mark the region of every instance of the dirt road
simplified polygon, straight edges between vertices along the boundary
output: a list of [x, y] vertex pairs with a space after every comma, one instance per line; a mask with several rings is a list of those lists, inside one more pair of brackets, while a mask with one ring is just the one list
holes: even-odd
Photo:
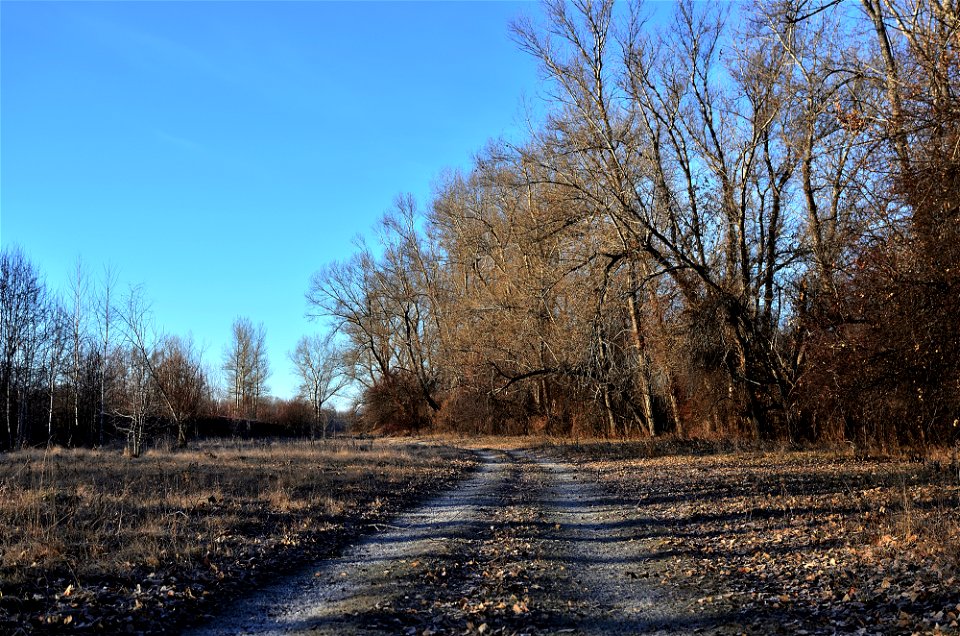
[[571, 465], [530, 451], [482, 450], [482, 468], [454, 490], [402, 517], [337, 558], [316, 564], [270, 588], [252, 595], [205, 626], [190, 633], [199, 636], [222, 634], [436, 634], [454, 633], [517, 634], [644, 634], [727, 633], [737, 630], [734, 614], [711, 614], [696, 602], [696, 590], [667, 592], [658, 582], [667, 560], [636, 532], [645, 521], [634, 508], [604, 495], [596, 485], [597, 476], [577, 472]]

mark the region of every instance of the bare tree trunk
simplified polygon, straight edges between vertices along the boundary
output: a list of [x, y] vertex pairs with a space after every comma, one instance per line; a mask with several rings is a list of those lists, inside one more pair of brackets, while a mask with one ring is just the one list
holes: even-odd
[[678, 404], [672, 383], [672, 380], [668, 380], [667, 395], [670, 407], [672, 417], [674, 421], [674, 431], [677, 437], [682, 437], [684, 433], [683, 427], [680, 416]]
[[617, 436], [616, 423], [610, 392], [609, 384], [604, 382], [602, 386], [602, 393], [605, 417], [606, 417], [608, 431], [607, 435], [612, 438]]
[[72, 370], [73, 416], [73, 425], [68, 436], [67, 445], [71, 446], [73, 442], [73, 435], [79, 431], [80, 392], [83, 342], [84, 335], [83, 328], [84, 297], [86, 293], [86, 284], [82, 262], [79, 258], [75, 264], [73, 277], [70, 283], [73, 299], [72, 336], [72, 360], [73, 366]]
[[631, 335], [636, 354], [638, 368], [636, 378], [641, 399], [641, 411], [648, 434], [652, 437], [656, 435], [650, 377], [650, 360], [644, 348], [644, 342], [641, 332], [639, 309], [636, 300], [636, 289], [634, 277], [631, 266], [628, 276], [628, 307], [631, 325]]
[[14, 444], [14, 439], [11, 418], [11, 381], [9, 377], [9, 371], [8, 373], [5, 394], [5, 416], [7, 427], [7, 435], [9, 444], [9, 448], [13, 448]]
[[53, 422], [54, 400], [54, 390], [53, 383], [51, 383], [49, 391], [48, 414], [48, 426], [47, 445], [49, 448], [52, 444], [53, 438]]
[[900, 84], [899, 69], [894, 55], [893, 49], [884, 19], [882, 3], [878, 0], [861, 0], [862, 5], [870, 18], [876, 35], [879, 49], [885, 65], [884, 80], [890, 111], [890, 122], [889, 126], [901, 172], [909, 175], [911, 164], [906, 135], [904, 131], [903, 110], [900, 93], [902, 89]]
[[98, 443], [101, 447], [104, 442], [104, 437], [106, 402], [106, 373], [110, 358], [110, 328], [112, 316], [111, 295], [113, 287], [116, 282], [116, 276], [112, 268], [108, 266], [104, 273], [104, 289], [103, 324], [104, 328], [102, 346], [103, 344], [102, 357], [100, 365], [100, 392], [98, 422], [97, 427]]

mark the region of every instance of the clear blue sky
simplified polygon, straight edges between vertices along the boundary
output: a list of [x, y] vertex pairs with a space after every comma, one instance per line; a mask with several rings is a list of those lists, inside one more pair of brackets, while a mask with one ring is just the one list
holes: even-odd
[[304, 294], [311, 274], [323, 264], [352, 254], [352, 238], [367, 231], [400, 192], [411, 192], [426, 206], [434, 179], [446, 167], [465, 166], [490, 137], [523, 135], [524, 94], [533, 101], [538, 90], [536, 65], [510, 39], [508, 23], [521, 14], [538, 15], [538, 4], [504, 2], [430, 3], [221, 2], [1, 2], [0, 9], [0, 232], [3, 245], [20, 244], [53, 286], [62, 288], [78, 255], [94, 277], [110, 262], [119, 272], [121, 284], [143, 284], [158, 325], [168, 333], [191, 334], [206, 347], [206, 361], [218, 368], [234, 317], [244, 315], [266, 325], [275, 396], [290, 397], [297, 386], [285, 354], [302, 334], [319, 328], [305, 318]]

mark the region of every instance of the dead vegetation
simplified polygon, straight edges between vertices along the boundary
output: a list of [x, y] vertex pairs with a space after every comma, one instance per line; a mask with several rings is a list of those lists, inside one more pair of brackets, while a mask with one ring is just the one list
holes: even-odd
[[213, 605], [307, 559], [330, 554], [367, 527], [450, 483], [471, 466], [469, 456], [440, 445], [393, 441], [364, 441], [315, 443], [227, 443], [203, 446], [188, 452], [149, 452], [133, 461], [114, 452], [87, 450], [27, 450], [0, 457], [0, 619], [0, 631], [9, 633], [128, 630], [159, 633], [191, 616], [210, 611]]
[[719, 452], [709, 444], [596, 444], [559, 446], [554, 449], [572, 459], [617, 498], [633, 504], [632, 522], [639, 540], [648, 541], [650, 555], [635, 576], [657, 577], [664, 586], [698, 590], [700, 605], [740, 614], [742, 624], [756, 633], [960, 633], [960, 465], [950, 458], [921, 462], [898, 458], [858, 458], [839, 452]]

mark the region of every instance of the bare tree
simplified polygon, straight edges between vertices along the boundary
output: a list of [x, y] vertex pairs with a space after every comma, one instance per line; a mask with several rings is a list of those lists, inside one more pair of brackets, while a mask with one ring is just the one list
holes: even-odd
[[55, 439], [54, 420], [54, 409], [56, 392], [67, 361], [66, 357], [70, 319], [69, 315], [58, 299], [53, 299], [48, 308], [48, 313], [45, 323], [46, 328], [44, 358], [44, 369], [47, 388], [47, 446], [53, 445]]
[[78, 258], [75, 263], [69, 282], [69, 292], [72, 305], [71, 312], [70, 348], [72, 365], [70, 378], [73, 394], [73, 425], [68, 440], [68, 444], [72, 443], [73, 436], [80, 433], [80, 420], [81, 398], [85, 367], [84, 362], [87, 334], [89, 282], [82, 260]]
[[334, 322], [336, 331], [344, 334], [349, 342], [348, 358], [355, 378], [368, 388], [374, 384], [377, 378], [388, 375], [398, 354], [392, 334], [383, 317], [382, 304], [371, 292], [372, 271], [376, 266], [371, 250], [361, 245], [361, 250], [350, 259], [344, 262], [329, 264], [314, 274], [306, 296], [312, 317], [330, 317]]
[[815, 309], [819, 309], [808, 322], [811, 343], [804, 385], [808, 407], [824, 428], [862, 445], [929, 444], [956, 439], [956, 414], [960, 400], [960, 338], [956, 317], [960, 311], [960, 231], [960, 159], [960, 63], [960, 11], [954, 2], [907, 0], [862, 0], [859, 21], [869, 37], [858, 41], [858, 52], [844, 60], [868, 88], [857, 103], [843, 103], [836, 116], [844, 127], [855, 127], [871, 147], [863, 171], [867, 175], [857, 201], [866, 223], [850, 249], [855, 259]]
[[343, 349], [336, 344], [334, 331], [321, 335], [317, 334], [302, 337], [298, 342], [295, 349], [289, 355], [301, 380], [300, 392], [310, 403], [313, 411], [314, 431], [319, 425], [322, 438], [326, 439], [328, 423], [324, 414], [323, 408], [326, 403], [349, 383], [349, 377], [346, 372]]
[[[714, 321], [721, 349], [716, 357], [729, 379], [730, 388], [744, 403], [743, 415], [756, 435], [769, 436], [788, 413], [783, 397], [791, 381], [778, 355], [772, 323], [780, 297], [775, 293], [796, 254], [786, 247], [790, 240], [782, 190], [797, 163], [777, 146], [786, 110], [773, 83], [789, 60], [782, 46], [774, 46], [762, 54], [729, 41], [723, 12], [686, 2], [677, 5], [673, 24], [660, 35], [644, 28], [637, 11], [616, 26], [611, 2], [585, 2], [548, 4], [549, 23], [541, 30], [525, 22], [516, 27], [521, 45], [540, 60], [563, 107], [526, 156], [558, 185], [576, 192], [604, 214], [618, 241], [628, 287], [640, 293], [627, 294], [641, 394], [650, 395], [651, 367], [644, 348], [638, 300], [654, 298], [662, 277], [682, 292], [687, 303], [701, 313], [701, 322]], [[650, 421], [652, 405], [644, 404], [644, 418]]]
[[[423, 222], [404, 197], [379, 226], [378, 244], [316, 274], [307, 297], [314, 313], [334, 317], [355, 374], [366, 386], [368, 414], [375, 405], [384, 423], [406, 411], [411, 426], [475, 417], [488, 430], [532, 430], [559, 421], [609, 434], [716, 433], [795, 439], [823, 437], [823, 411], [847, 433], [856, 419], [903, 420], [899, 411], [860, 409], [861, 376], [890, 395], [874, 397], [874, 405], [911, 405], [923, 441], [934, 431], [942, 438], [958, 371], [953, 347], [956, 316], [956, 184], [960, 17], [954, 3], [918, 0], [862, 0], [861, 8], [832, 0], [777, 0], [735, 7], [689, 1], [676, 3], [672, 20], [657, 30], [645, 23], [639, 2], [620, 13], [611, 0], [547, 1], [544, 24], [521, 22], [514, 29], [520, 45], [540, 61], [553, 110], [523, 144], [485, 148], [468, 173], [448, 175]], [[812, 404], [831, 386], [845, 404]], [[874, 366], [878, 374], [856, 373], [857, 365]], [[891, 368], [887, 349], [900, 352]]]
[[182, 448], [186, 446], [188, 429], [190, 423], [200, 412], [203, 405], [207, 383], [204, 373], [201, 353], [195, 345], [191, 337], [166, 336], [161, 338], [156, 349], [148, 359], [152, 378], [167, 416], [171, 418], [176, 429], [177, 445]]
[[232, 338], [224, 352], [224, 363], [223, 368], [228, 380], [228, 392], [232, 400], [235, 415], [257, 418], [260, 400], [267, 390], [266, 381], [270, 374], [270, 370], [265, 347], [265, 329], [262, 323], [256, 326], [247, 317], [240, 317], [235, 320], [232, 326]]
[[0, 351], [3, 357], [0, 363], [0, 382], [4, 395], [4, 416], [8, 447], [21, 446], [29, 442], [31, 434], [30, 400], [32, 391], [41, 384], [42, 373], [38, 362], [42, 355], [45, 335], [45, 323], [49, 317], [47, 291], [38, 271], [19, 247], [0, 252]]
[[[437, 313], [443, 324], [441, 343], [457, 409], [486, 413], [485, 431], [496, 432], [516, 421], [518, 432], [529, 431], [532, 423], [560, 432], [565, 410], [573, 400], [572, 382], [583, 384], [589, 391], [593, 381], [584, 365], [584, 352], [591, 348], [591, 321], [581, 319], [589, 315], [590, 291], [596, 288], [595, 237], [587, 229], [594, 220], [582, 202], [545, 183], [519, 156], [501, 147], [491, 147], [478, 157], [477, 164], [470, 175], [453, 175], [437, 194], [427, 230], [445, 267]], [[447, 420], [470, 415], [450, 413]], [[516, 413], [495, 415], [491, 409]]]
[[118, 280], [118, 274], [112, 267], [106, 266], [103, 272], [103, 279], [102, 294], [98, 300], [97, 315], [100, 338], [99, 347], [100, 345], [98, 372], [99, 388], [99, 405], [97, 419], [97, 443], [102, 445], [104, 441], [104, 430], [107, 407], [106, 400], [109, 371], [109, 365], [111, 358], [114, 334], [110, 333], [115, 317], [115, 311], [113, 294]]
[[127, 423], [121, 429], [126, 435], [126, 447], [130, 457], [139, 457], [144, 450], [149, 431], [148, 426], [155, 407], [155, 392], [152, 385], [150, 358], [154, 355], [155, 339], [151, 323], [149, 308], [140, 288], [129, 288], [120, 314], [123, 326], [124, 347], [123, 352], [124, 362], [118, 384], [122, 398], [114, 413]]

